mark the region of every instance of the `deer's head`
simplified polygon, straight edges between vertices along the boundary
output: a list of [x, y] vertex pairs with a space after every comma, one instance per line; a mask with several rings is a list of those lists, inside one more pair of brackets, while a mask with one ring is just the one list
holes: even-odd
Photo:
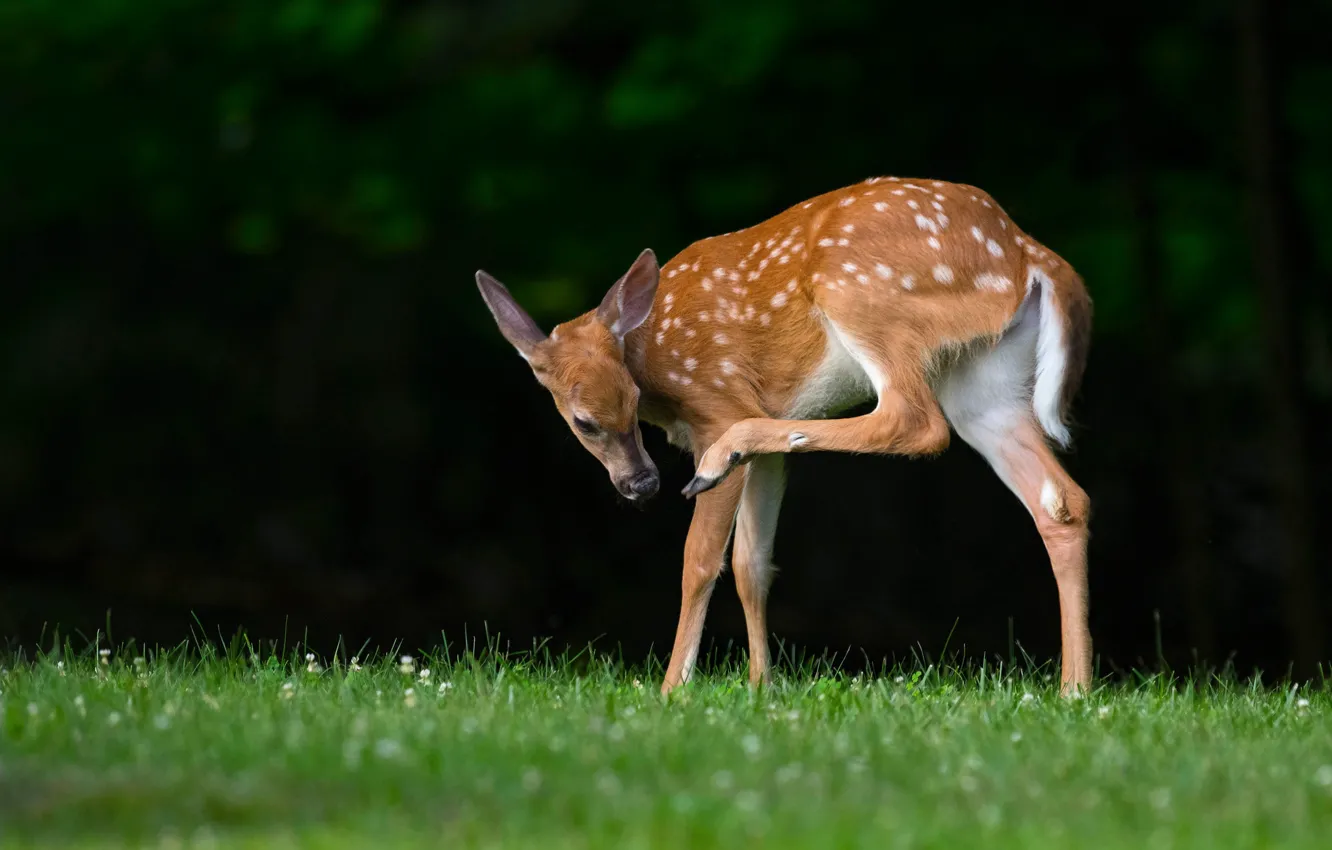
[[477, 285], [502, 334], [531, 367], [539, 383], [551, 393], [557, 409], [582, 445], [603, 464], [620, 495], [640, 504], [655, 495], [660, 485], [659, 471], [644, 450], [638, 420], [639, 390], [624, 362], [625, 336], [644, 322], [651, 311], [660, 270], [653, 251], [647, 249], [608, 291], [597, 309], [554, 328], [548, 337], [498, 280], [483, 271], [476, 272]]

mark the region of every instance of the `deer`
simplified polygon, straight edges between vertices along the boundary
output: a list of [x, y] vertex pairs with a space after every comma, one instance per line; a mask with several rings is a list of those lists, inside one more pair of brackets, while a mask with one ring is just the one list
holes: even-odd
[[[1047, 552], [1057, 587], [1061, 625], [1061, 693], [1069, 698], [1089, 691], [1093, 675], [1087, 578], [1090, 498], [1065, 470], [1056, 452], [1071, 449], [1070, 409], [1084, 374], [1090, 340], [1092, 302], [1082, 278], [1065, 260], [1021, 230], [988, 193], [967, 184], [897, 177], [875, 177], [802, 201], [751, 227], [695, 241], [663, 265], [645, 248], [593, 309], [544, 333], [499, 280], [479, 269], [476, 284], [503, 337], [517, 350], [583, 447], [603, 464], [620, 496], [641, 506], [658, 492], [661, 474], [643, 447], [641, 423], [661, 428], [670, 444], [692, 455], [695, 472], [681, 494], [695, 503], [685, 542], [680, 615], [661, 691], [664, 696], [691, 679], [713, 590], [728, 550], [747, 631], [750, 684], [757, 687], [771, 682], [766, 605], [774, 574], [773, 547], [785, 485], [785, 454], [839, 452], [925, 458], [945, 452], [954, 432], [977, 452], [1030, 513]], [[840, 415], [873, 402], [872, 411], [852, 416]]]

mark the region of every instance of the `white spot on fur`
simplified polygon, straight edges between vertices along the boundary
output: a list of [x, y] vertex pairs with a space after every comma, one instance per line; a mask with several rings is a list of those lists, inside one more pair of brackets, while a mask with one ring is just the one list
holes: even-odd
[[1056, 484], [1051, 479], [1044, 479], [1040, 495], [1040, 502], [1043, 509], [1055, 522], [1068, 522], [1071, 518], [1062, 493]]
[[855, 196], [849, 196], [844, 198], [839, 202], [839, 206], [844, 207], [851, 205], [855, 200]]
[[680, 377], [677, 373], [673, 372], [668, 372], [667, 376], [670, 381], [676, 382], [680, 382]]
[[842, 231], [849, 234], [854, 232], [855, 228], [853, 224], [847, 224], [842, 227]]
[[905, 194], [905, 190], [901, 189], [893, 190], [892, 194], [900, 196]]
[[728, 359], [722, 359], [719, 365], [724, 375], [731, 375], [736, 372], [736, 368], [733, 362]]
[[717, 344], [724, 345], [729, 343], [729, 337], [724, 333], [715, 333], [712, 340]]
[[888, 204], [885, 202], [875, 202], [873, 206], [876, 211], [881, 212], [885, 212], [888, 208]]
[[850, 245], [849, 239], [843, 238], [837, 239], [837, 245], [843, 247]]
[[915, 280], [914, 275], [906, 274], [901, 279], [901, 287], [906, 290], [913, 290]]
[[950, 221], [949, 217], [940, 211], [935, 217], [941, 228], [946, 228]]
[[667, 276], [669, 278], [673, 278], [678, 275], [678, 270], [674, 269], [668, 271]]
[[972, 236], [979, 243], [984, 242], [985, 238], [981, 229], [977, 226], [972, 226], [970, 231]]
[[933, 233], [938, 233], [938, 226], [933, 220], [918, 212], [915, 216], [915, 222], [919, 229]]
[[692, 338], [696, 336], [696, 330], [692, 328], [685, 328], [685, 336], [688, 338]]
[[714, 378], [712, 382], [716, 387], [721, 388], [725, 388], [725, 383], [722, 379], [718, 378]]
[[771, 301], [772, 308], [782, 308], [787, 302], [787, 296], [785, 292], [778, 292], [772, 296]]
[[759, 314], [759, 321], [761, 325], [767, 327], [770, 323], [770, 314], [766, 313]]
[[857, 273], [856, 278], [857, 282], [863, 285], [869, 284], [870, 280], [868, 275], [863, 273]]
[[927, 244], [932, 248], [936, 250], [940, 250], [941, 244], [939, 240], [936, 237], [932, 236], [927, 239]]
[[914, 210], [920, 209], [918, 202], [913, 199], [907, 201], [909, 207]]
[[935, 280], [943, 284], [950, 284], [953, 280], [953, 272], [951, 268], [944, 264], [940, 264], [933, 267], [932, 274]]
[[692, 371], [696, 368], [697, 364], [697, 360], [693, 357], [689, 357], [684, 360], [683, 364], [686, 371]]
[[850, 262], [846, 262], [842, 264], [842, 269], [847, 272], [853, 272], [857, 271], [857, 267], [855, 263]]
[[1012, 281], [1008, 278], [1001, 275], [990, 273], [984, 273], [977, 276], [974, 281], [976, 288], [988, 290], [996, 292], [1004, 292], [1009, 291], [1012, 287]]
[[986, 242], [986, 248], [991, 255], [995, 257], [1002, 257], [1004, 252], [998, 242], [993, 239], [988, 239]]
[[835, 244], [835, 240], [831, 238], [821, 238], [817, 244], [821, 247], [831, 247]]

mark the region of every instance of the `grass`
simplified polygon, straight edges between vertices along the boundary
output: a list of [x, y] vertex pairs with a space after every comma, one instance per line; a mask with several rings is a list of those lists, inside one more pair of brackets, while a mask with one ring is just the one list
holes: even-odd
[[0, 846], [347, 847], [740, 847], [990, 848], [1063, 846], [1118, 848], [1328, 847], [1332, 826], [1332, 693], [1215, 678], [1178, 682], [1158, 677], [1102, 688], [1084, 700], [1062, 701], [1048, 675], [991, 668], [895, 670], [863, 680], [808, 664], [788, 669], [764, 692], [750, 691], [738, 666], [713, 670], [667, 700], [656, 692], [659, 679], [600, 657], [489, 653], [356, 662], [257, 652], [236, 643], [228, 651], [197, 645], [136, 657], [134, 650], [11, 657], [0, 675]]

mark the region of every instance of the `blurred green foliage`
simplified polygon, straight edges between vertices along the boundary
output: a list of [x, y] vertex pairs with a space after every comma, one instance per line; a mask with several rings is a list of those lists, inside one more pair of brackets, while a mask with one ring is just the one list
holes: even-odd
[[[1066, 4], [889, 4], [848, 0], [629, 4], [590, 0], [464, 2], [345, 0], [0, 0], [0, 240], [7, 305], [0, 315], [0, 507], [12, 555], [40, 565], [208, 562], [221, 573], [271, 561], [319, 572], [382, 565], [433, 576], [496, 556], [490, 547], [551, 505], [550, 481], [604, 497], [598, 469], [574, 453], [477, 298], [471, 273], [481, 266], [505, 280], [545, 327], [587, 309], [644, 246], [666, 258], [696, 238], [749, 225], [807, 197], [880, 173], [954, 180], [986, 187], [1025, 228], [1081, 269], [1096, 302], [1096, 337], [1087, 392], [1084, 473], [1131, 530], [1135, 494], [1158, 487], [1122, 465], [1157, 445], [1156, 424], [1124, 408], [1148, 373], [1166, 375], [1189, 396], [1171, 409], [1215, 420], [1198, 468], [1235, 462], [1235, 445], [1262, 442], [1251, 399], [1263, 381], [1232, 10], [1226, 3], [1126, 4], [1090, 13]], [[1332, 8], [1324, 3], [1291, 5], [1272, 39], [1282, 72], [1276, 105], [1291, 187], [1302, 377], [1323, 418], [1332, 390], [1329, 306], [1332, 212], [1332, 63], [1324, 49]], [[528, 467], [543, 486], [516, 495], [494, 473], [505, 462]], [[612, 562], [611, 542], [603, 546], [546, 556], [578, 564]], [[480, 590], [453, 587], [458, 611], [477, 610]], [[662, 545], [659, 564], [673, 565], [682, 528]], [[1254, 567], [1237, 542], [1220, 557]], [[549, 528], [545, 548], [576, 545]], [[1163, 339], [1145, 332], [1147, 315], [1159, 317]]]

